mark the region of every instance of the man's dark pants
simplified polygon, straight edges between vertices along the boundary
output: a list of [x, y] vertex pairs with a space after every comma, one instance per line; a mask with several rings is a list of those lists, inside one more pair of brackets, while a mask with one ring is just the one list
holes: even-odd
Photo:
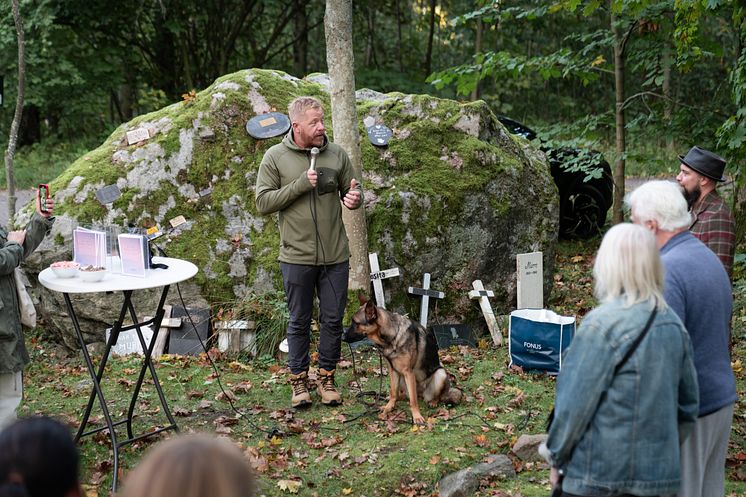
[[318, 350], [319, 356], [319, 367], [329, 370], [334, 370], [340, 357], [342, 329], [342, 321], [347, 301], [349, 263], [346, 261], [338, 264], [322, 266], [315, 266], [280, 263], [290, 318], [287, 333], [289, 351], [288, 356], [288, 364], [292, 374], [298, 374], [308, 370], [310, 362], [310, 328], [315, 294], [318, 294], [320, 334]]

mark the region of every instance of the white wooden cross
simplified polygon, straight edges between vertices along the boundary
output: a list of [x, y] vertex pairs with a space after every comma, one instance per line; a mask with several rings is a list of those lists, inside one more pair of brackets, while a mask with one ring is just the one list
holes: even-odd
[[373, 283], [375, 297], [377, 306], [385, 309], [385, 297], [382, 282], [383, 279], [392, 278], [390, 277], [400, 276], [399, 268], [393, 268], [385, 270], [380, 270], [377, 253], [369, 253], [369, 261], [371, 270], [370, 277]]
[[429, 301], [430, 297], [441, 299], [445, 297], [445, 293], [434, 290], [430, 290], [430, 273], [424, 273], [423, 280], [423, 288], [408, 287], [407, 293], [422, 296], [420, 318], [420, 324], [427, 329], [427, 324]]
[[489, 290], [485, 290], [481, 280], [475, 280], [472, 284], [474, 290], [469, 292], [469, 297], [472, 299], [479, 299], [480, 306], [486, 321], [495, 346], [502, 346], [502, 336], [498, 326], [496, 318], [489, 302], [488, 297], [494, 297], [494, 292]]

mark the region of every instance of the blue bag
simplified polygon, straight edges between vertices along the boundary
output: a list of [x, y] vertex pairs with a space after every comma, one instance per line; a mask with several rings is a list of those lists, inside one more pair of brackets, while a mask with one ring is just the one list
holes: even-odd
[[509, 345], [510, 365], [516, 365], [529, 370], [542, 370], [555, 375], [560, 372], [563, 352], [569, 346], [575, 331], [575, 316], [561, 316], [552, 311], [544, 309], [521, 309], [511, 312], [509, 324]]

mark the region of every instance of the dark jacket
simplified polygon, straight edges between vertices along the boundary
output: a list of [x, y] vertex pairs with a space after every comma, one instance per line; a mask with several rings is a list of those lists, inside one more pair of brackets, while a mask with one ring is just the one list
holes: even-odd
[[[325, 139], [316, 162], [316, 171], [323, 169], [334, 182], [336, 191], [322, 195], [318, 195], [318, 189], [312, 187], [306, 175], [310, 162], [310, 149], [300, 149], [293, 140], [291, 130], [280, 143], [270, 148], [263, 157], [256, 182], [255, 196], [257, 209], [263, 214], [279, 212], [279, 226], [281, 243], [279, 261], [292, 264], [313, 265], [329, 265], [344, 262], [349, 259], [348, 240], [342, 219], [342, 204], [339, 199], [348, 192], [354, 173], [350, 159], [341, 147]], [[356, 177], [360, 189], [361, 179]]]
[[23, 246], [7, 240], [8, 232], [0, 226], [0, 373], [12, 373], [21, 371], [30, 360], [25, 346], [20, 319], [20, 311], [14, 274], [15, 268], [36, 249], [51, 228], [55, 218], [47, 219], [35, 213], [26, 229], [26, 234]]

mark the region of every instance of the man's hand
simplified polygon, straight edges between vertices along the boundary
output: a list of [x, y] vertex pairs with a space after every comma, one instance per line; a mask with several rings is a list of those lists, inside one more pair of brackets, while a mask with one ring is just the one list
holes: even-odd
[[36, 189], [36, 211], [41, 217], [49, 218], [52, 214], [54, 207], [54, 201], [51, 197], [46, 199], [46, 208], [47, 212], [42, 212], [41, 207], [40, 189]]
[[558, 469], [554, 467], [551, 467], [550, 474], [550, 478], [549, 478], [552, 488], [556, 487], [560, 481], [560, 477]]
[[349, 209], [353, 209], [357, 208], [360, 204], [361, 200], [361, 191], [356, 190], [357, 184], [356, 180], [353, 178], [350, 183], [350, 188], [343, 198], [343, 204]]
[[8, 233], [7, 240], [10, 242], [16, 242], [21, 245], [23, 245], [25, 238], [26, 231], [11, 231]]
[[312, 187], [314, 188], [317, 186], [318, 178], [318, 174], [316, 170], [314, 169], [308, 169], [306, 174], [309, 181]]

